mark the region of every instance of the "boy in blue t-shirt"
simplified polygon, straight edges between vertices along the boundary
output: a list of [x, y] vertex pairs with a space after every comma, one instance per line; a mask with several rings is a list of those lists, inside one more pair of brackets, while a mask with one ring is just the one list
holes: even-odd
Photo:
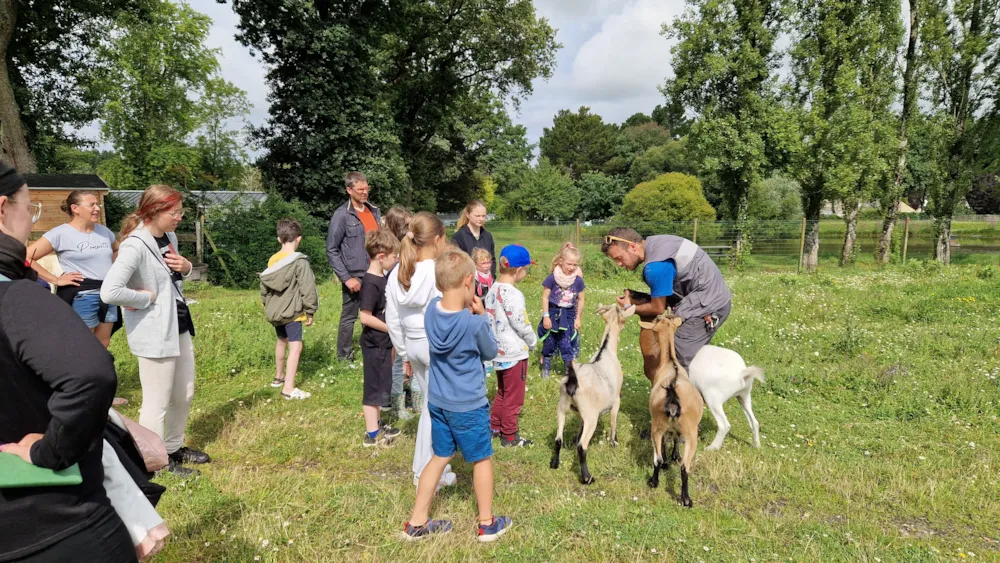
[[475, 296], [475, 264], [467, 254], [457, 249], [448, 249], [437, 258], [435, 266], [436, 284], [444, 296], [430, 301], [425, 314], [425, 327], [430, 353], [428, 401], [432, 424], [432, 442], [433, 456], [420, 475], [415, 505], [409, 521], [404, 524], [404, 539], [419, 540], [432, 534], [451, 532], [452, 521], [429, 519], [429, 511], [436, 488], [444, 470], [458, 449], [473, 466], [473, 481], [479, 512], [478, 539], [482, 542], [493, 541], [508, 530], [513, 522], [506, 516], [493, 517], [492, 506], [494, 482], [491, 458], [492, 450], [483, 361], [494, 358], [499, 351], [481, 300]]

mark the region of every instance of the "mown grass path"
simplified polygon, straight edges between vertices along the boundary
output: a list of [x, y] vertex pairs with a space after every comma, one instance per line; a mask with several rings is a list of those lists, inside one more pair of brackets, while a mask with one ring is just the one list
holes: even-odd
[[[316, 326], [308, 330], [300, 386], [314, 394], [310, 401], [286, 402], [268, 385], [273, 375], [273, 329], [263, 320], [257, 294], [202, 287], [190, 291], [197, 328], [197, 387], [188, 440], [214, 456], [200, 478], [184, 483], [169, 476], [161, 480], [170, 488], [159, 507], [173, 533], [161, 561], [317, 561], [426, 559], [539, 561], [560, 560], [851, 561], [1000, 560], [1000, 422], [1000, 274], [994, 266], [940, 268], [919, 263], [882, 271], [848, 271], [809, 276], [761, 273], [726, 275], [736, 297], [732, 316], [715, 339], [766, 370], [767, 383], [754, 388], [754, 408], [762, 428], [762, 449], [751, 448], [745, 419], [734, 400], [726, 408], [733, 428], [721, 452], [703, 452], [716, 428], [706, 411], [692, 481], [693, 510], [678, 506], [679, 475], [671, 468], [658, 491], [646, 488], [652, 446], [637, 434], [648, 425], [648, 382], [643, 378], [634, 321], [624, 331], [620, 353], [626, 374], [618, 449], [607, 444], [607, 418], [603, 417], [588, 457], [597, 483], [582, 487], [572, 450], [564, 451], [561, 470], [549, 470], [559, 379], [540, 380], [537, 362], [532, 362], [521, 430], [537, 444], [527, 451], [496, 450], [496, 511], [514, 517], [514, 529], [498, 543], [481, 546], [475, 539], [471, 467], [456, 459], [459, 485], [440, 492], [432, 515], [455, 520], [454, 533], [413, 545], [397, 539], [415, 497], [410, 475], [415, 420], [391, 448], [366, 449], [361, 447], [361, 365], [336, 365], [333, 355], [340, 298], [339, 285], [323, 284]], [[128, 416], [135, 416], [141, 399], [135, 362], [119, 337], [113, 346]], [[588, 278], [588, 309], [610, 301], [622, 287], [642, 287], [637, 277]], [[602, 328], [596, 315], [587, 314], [582, 349], [588, 357], [597, 346]], [[539, 304], [542, 266], [523, 285], [529, 303]], [[574, 434], [580, 421], [570, 418], [566, 435]]]

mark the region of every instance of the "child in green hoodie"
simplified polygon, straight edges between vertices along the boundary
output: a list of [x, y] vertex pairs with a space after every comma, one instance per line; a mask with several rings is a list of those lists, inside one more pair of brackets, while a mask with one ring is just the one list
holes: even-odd
[[267, 319], [275, 328], [277, 337], [276, 352], [276, 375], [271, 387], [283, 387], [282, 396], [287, 400], [300, 400], [308, 398], [312, 395], [295, 387], [295, 379], [302, 350], [303, 324], [310, 327], [318, 307], [318, 295], [315, 278], [306, 256], [296, 251], [302, 239], [301, 225], [293, 219], [281, 219], [277, 225], [278, 241], [281, 245], [281, 250], [273, 255], [269, 260], [267, 269], [259, 275], [262, 301]]

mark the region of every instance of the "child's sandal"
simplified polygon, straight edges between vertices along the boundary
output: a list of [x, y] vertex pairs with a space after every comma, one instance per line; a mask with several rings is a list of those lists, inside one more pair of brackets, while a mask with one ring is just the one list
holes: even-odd
[[284, 385], [284, 379], [281, 379], [275, 378], [270, 385], [274, 388], [281, 387], [285, 386]]

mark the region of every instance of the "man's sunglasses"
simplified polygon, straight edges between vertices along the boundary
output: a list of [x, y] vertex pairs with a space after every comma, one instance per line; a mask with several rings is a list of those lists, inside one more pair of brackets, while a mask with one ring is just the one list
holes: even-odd
[[605, 239], [605, 243], [610, 245], [615, 242], [622, 242], [628, 244], [635, 244], [635, 242], [633, 241], [610, 235], [606, 235]]

